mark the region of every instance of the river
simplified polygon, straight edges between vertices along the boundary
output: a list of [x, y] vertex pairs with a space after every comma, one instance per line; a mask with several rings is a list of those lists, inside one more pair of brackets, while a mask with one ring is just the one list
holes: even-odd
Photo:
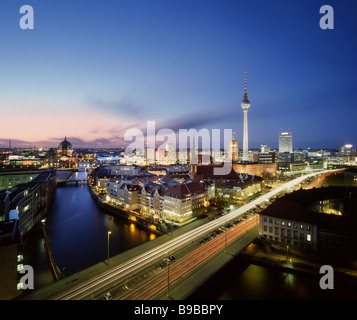
[[[99, 208], [91, 196], [86, 183], [81, 183], [77, 186], [71, 185], [57, 188], [55, 198], [46, 217], [46, 229], [55, 261], [62, 272], [67, 276], [106, 259], [108, 250], [108, 231], [112, 231], [109, 238], [109, 246], [110, 256], [116, 255], [147, 241], [155, 239], [155, 234], [134, 224], [110, 215]], [[26, 237], [24, 243], [24, 263], [31, 265], [34, 269], [35, 290], [39, 288], [54, 282], [48, 260], [41, 229], [38, 224]]]
[[321, 289], [319, 283], [321, 277], [308, 275], [287, 273], [273, 268], [252, 264], [241, 255], [238, 255], [229, 263], [221, 269], [189, 296], [187, 300], [290, 300], [326, 300], [357, 299], [357, 287], [343, 282], [334, 281], [334, 289]]

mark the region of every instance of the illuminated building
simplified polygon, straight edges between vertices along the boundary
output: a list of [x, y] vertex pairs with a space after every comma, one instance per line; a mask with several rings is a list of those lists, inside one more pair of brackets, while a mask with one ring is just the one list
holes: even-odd
[[254, 162], [263, 163], [275, 163], [276, 161], [276, 156], [275, 152], [262, 152], [258, 153], [255, 153], [253, 156], [253, 160]]
[[71, 168], [77, 166], [77, 162], [75, 156], [74, 150], [72, 144], [68, 141], [66, 137], [65, 138], [58, 146], [57, 149], [52, 148], [48, 151], [47, 156], [47, 166], [50, 168]]
[[22, 172], [11, 171], [7, 172], [4, 172], [0, 173], [0, 191], [8, 189], [20, 184], [29, 182], [35, 178], [38, 174], [38, 171], [30, 171]]
[[56, 179], [56, 172], [55, 168], [50, 170], [42, 171], [39, 173], [34, 173], [34, 177], [29, 182], [20, 184], [6, 190], [0, 192], [0, 214], [3, 220], [9, 220], [13, 214], [19, 219], [19, 225], [22, 235], [24, 235], [45, 215], [53, 200], [57, 186]]
[[217, 192], [216, 190], [217, 199], [219, 200], [223, 199], [229, 203], [236, 203], [240, 201], [246, 200], [253, 196], [262, 191], [262, 178], [254, 176], [246, 176], [244, 180], [235, 180], [225, 181], [217, 185]]
[[114, 203], [118, 205], [124, 207], [122, 208], [133, 210], [139, 208], [138, 194], [139, 196], [140, 186], [136, 184], [127, 183], [124, 181], [112, 180], [108, 182], [107, 191], [107, 195], [111, 200]]
[[243, 110], [244, 114], [244, 119], [243, 138], [243, 155], [242, 160], [245, 161], [249, 161], [248, 148], [248, 110], [250, 107], [250, 102], [248, 99], [248, 95], [246, 85], [246, 65], [245, 68], [245, 86], [243, 99], [241, 103], [241, 106]]
[[353, 148], [353, 145], [351, 144], [345, 144], [345, 145], [339, 148], [339, 154], [343, 161], [345, 162], [356, 161], [357, 155], [357, 149]]
[[240, 173], [245, 173], [249, 175], [252, 175], [262, 177], [270, 177], [275, 176], [277, 168], [276, 163], [257, 163], [251, 162], [253, 163], [233, 163], [232, 165], [235, 172]]
[[22, 168], [38, 168], [44, 165], [44, 158], [40, 158], [39, 156], [35, 155], [12, 155], [10, 156], [9, 157], [10, 163], [10, 167], [17, 168], [15, 167]]
[[125, 209], [133, 210], [138, 209], [141, 215], [154, 218], [156, 220], [160, 219], [178, 223], [182, 223], [192, 218], [201, 214], [205, 208], [209, 206], [209, 200], [212, 192], [211, 185], [197, 181], [189, 180], [187, 176], [181, 183], [170, 177], [165, 182], [157, 183], [150, 181], [140, 183], [132, 182], [123, 180], [123, 181], [113, 179], [109, 181], [107, 189], [107, 200]]
[[63, 140], [59, 145], [57, 149], [58, 156], [63, 157], [68, 157], [68, 158], [72, 157], [73, 153], [73, 149], [72, 144], [68, 141], [67, 140], [65, 136], [64, 142]]
[[271, 148], [267, 145], [261, 145], [261, 153], [267, 153], [271, 152]]
[[64, 141], [62, 141], [59, 145], [57, 149], [57, 159], [58, 157], [57, 163], [57, 167], [73, 167], [76, 165], [76, 161], [74, 155], [74, 151], [72, 145], [65, 137]]
[[238, 142], [239, 141], [235, 140], [234, 135], [236, 133], [233, 133], [233, 136], [231, 141], [229, 141], [228, 148], [229, 152], [228, 153], [229, 161], [236, 162], [238, 161], [238, 155], [239, 151], [238, 146]]
[[357, 188], [345, 187], [326, 187], [324, 188], [316, 188], [308, 190], [301, 190], [288, 194], [274, 202], [260, 213], [259, 226], [259, 233], [275, 247], [285, 250], [287, 245], [291, 249], [298, 249], [299, 251], [310, 250], [317, 250], [321, 253], [331, 254], [331, 252], [346, 257], [351, 257], [351, 254], [355, 253], [357, 248], [356, 226], [357, 218]]
[[293, 132], [282, 132], [280, 133], [279, 134], [279, 153], [283, 153], [286, 152], [291, 153], [293, 152], [292, 133]]

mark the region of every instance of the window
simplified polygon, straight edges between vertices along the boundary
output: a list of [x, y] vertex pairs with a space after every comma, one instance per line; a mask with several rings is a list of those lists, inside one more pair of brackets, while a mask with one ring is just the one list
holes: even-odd
[[311, 231], [311, 226], [309, 225], [307, 225], [307, 231]]
[[304, 225], [301, 224], [300, 226], [300, 230], [304, 230]]
[[265, 224], [264, 226], [264, 230], [266, 233], [267, 230], [267, 226]]
[[306, 235], [306, 240], [309, 242], [311, 242], [311, 235], [309, 234]]
[[285, 225], [285, 221], [281, 221], [281, 226], [284, 226]]
[[275, 235], [278, 235], [279, 233], [279, 228], [277, 227], [275, 227]]
[[296, 231], [294, 231], [294, 239], [298, 239], [298, 232]]
[[275, 219], [275, 225], [279, 225], [279, 220]]
[[291, 222], [288, 222], [287, 225], [289, 227], [291, 227]]

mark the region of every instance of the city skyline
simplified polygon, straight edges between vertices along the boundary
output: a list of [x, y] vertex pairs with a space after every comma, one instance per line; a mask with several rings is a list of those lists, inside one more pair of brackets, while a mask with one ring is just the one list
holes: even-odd
[[2, 12], [0, 33], [3, 40], [1, 90], [1, 112], [0, 147], [7, 148], [11, 139], [13, 147], [55, 147], [66, 136], [75, 147], [122, 147], [125, 130], [135, 127], [143, 130], [147, 121], [155, 120], [158, 124], [157, 128], [182, 129], [233, 129], [239, 144], [243, 147], [243, 115], [240, 104], [244, 86], [244, 61], [249, 65], [249, 91], [252, 107], [249, 113], [249, 148], [259, 148], [262, 144], [277, 148], [279, 131], [288, 129], [294, 133], [294, 148], [336, 148], [346, 144], [357, 145], [354, 127], [356, 95], [354, 76], [357, 70], [354, 56], [357, 48], [355, 38], [356, 22], [353, 14], [357, 5], [351, 1], [329, 1], [335, 13], [335, 30], [322, 30], [319, 26], [321, 1], [313, 4], [307, 2], [292, 5], [282, 1], [271, 3], [256, 1], [248, 4], [241, 1], [206, 2], [174, 1], [169, 4], [162, 1], [111, 1], [105, 7], [97, 1], [81, 1], [69, 4], [54, 1], [50, 3], [33, 2], [35, 14], [35, 29], [25, 31], [18, 28], [20, 1], [4, 1], [0, 6]]

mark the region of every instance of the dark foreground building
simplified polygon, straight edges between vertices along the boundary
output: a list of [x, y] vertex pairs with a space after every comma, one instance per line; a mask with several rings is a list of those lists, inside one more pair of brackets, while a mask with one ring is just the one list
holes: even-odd
[[305, 190], [300, 190], [278, 199], [272, 204], [260, 213], [259, 232], [268, 242], [277, 248], [286, 250], [286, 248], [303, 252], [315, 252], [327, 256], [332, 253], [335, 256], [342, 256], [346, 258], [352, 258], [357, 255], [357, 188], [353, 187], [327, 187], [315, 189]]

